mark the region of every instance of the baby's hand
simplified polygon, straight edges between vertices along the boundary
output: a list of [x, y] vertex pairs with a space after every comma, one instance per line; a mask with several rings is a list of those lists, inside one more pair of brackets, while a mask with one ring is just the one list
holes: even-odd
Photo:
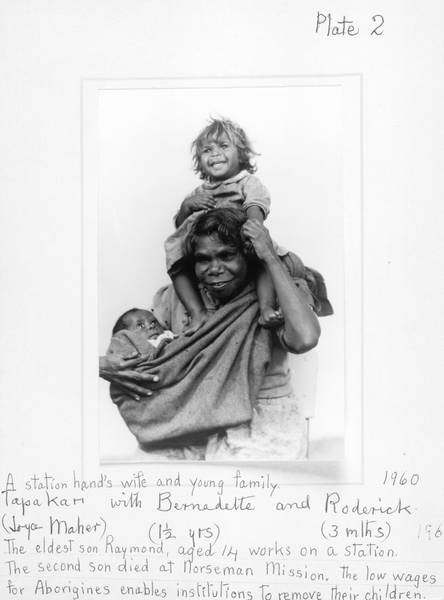
[[209, 210], [214, 208], [216, 202], [210, 191], [206, 190], [196, 190], [186, 197], [183, 203], [184, 208], [190, 213], [202, 210]]

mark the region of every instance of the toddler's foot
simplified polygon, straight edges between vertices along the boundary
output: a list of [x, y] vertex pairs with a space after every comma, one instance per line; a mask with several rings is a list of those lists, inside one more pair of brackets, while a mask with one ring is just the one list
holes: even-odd
[[267, 328], [273, 328], [277, 327], [283, 323], [283, 318], [282, 313], [280, 309], [275, 309], [271, 307], [266, 307], [261, 309], [261, 314], [259, 319], [259, 323], [262, 327]]
[[183, 332], [185, 336], [190, 336], [194, 334], [197, 330], [201, 328], [208, 319], [208, 315], [207, 311], [203, 310], [201, 312], [191, 315], [189, 322], [186, 328]]

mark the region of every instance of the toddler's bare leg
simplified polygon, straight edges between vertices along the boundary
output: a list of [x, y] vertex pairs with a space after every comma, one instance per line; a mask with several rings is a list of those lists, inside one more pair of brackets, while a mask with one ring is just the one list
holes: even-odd
[[265, 268], [260, 268], [257, 278], [257, 291], [260, 310], [261, 314], [259, 320], [260, 325], [266, 328], [272, 328], [281, 324], [283, 320], [281, 312], [276, 309], [276, 297], [274, 287], [271, 278]]
[[204, 324], [208, 317], [207, 312], [203, 304], [197, 287], [189, 275], [185, 272], [181, 272], [173, 275], [172, 277], [173, 285], [178, 296], [183, 305], [190, 316], [190, 323], [183, 333], [188, 336], [192, 335], [194, 333]]

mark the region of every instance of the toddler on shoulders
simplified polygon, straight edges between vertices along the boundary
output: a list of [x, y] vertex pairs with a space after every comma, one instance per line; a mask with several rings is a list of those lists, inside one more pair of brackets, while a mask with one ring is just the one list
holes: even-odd
[[[262, 223], [270, 212], [270, 199], [269, 192], [259, 179], [253, 174], [257, 169], [252, 160], [256, 154], [243, 129], [228, 119], [212, 119], [194, 141], [192, 147], [195, 172], [203, 179], [203, 183], [191, 192], [182, 203], [175, 218], [176, 231], [166, 239], [165, 247], [167, 260], [167, 269], [179, 298], [190, 316], [190, 322], [186, 334], [190, 335], [199, 329], [208, 317], [193, 278], [193, 274], [189, 272], [184, 262], [184, 241], [193, 223], [200, 212], [214, 208], [229, 207], [241, 208], [246, 212], [247, 218]], [[283, 321], [276, 305], [275, 291], [271, 279], [265, 269], [259, 268], [257, 278], [257, 288], [260, 311], [260, 324], [266, 327], [274, 327]], [[284, 256], [287, 252], [275, 245], [278, 255]]]

